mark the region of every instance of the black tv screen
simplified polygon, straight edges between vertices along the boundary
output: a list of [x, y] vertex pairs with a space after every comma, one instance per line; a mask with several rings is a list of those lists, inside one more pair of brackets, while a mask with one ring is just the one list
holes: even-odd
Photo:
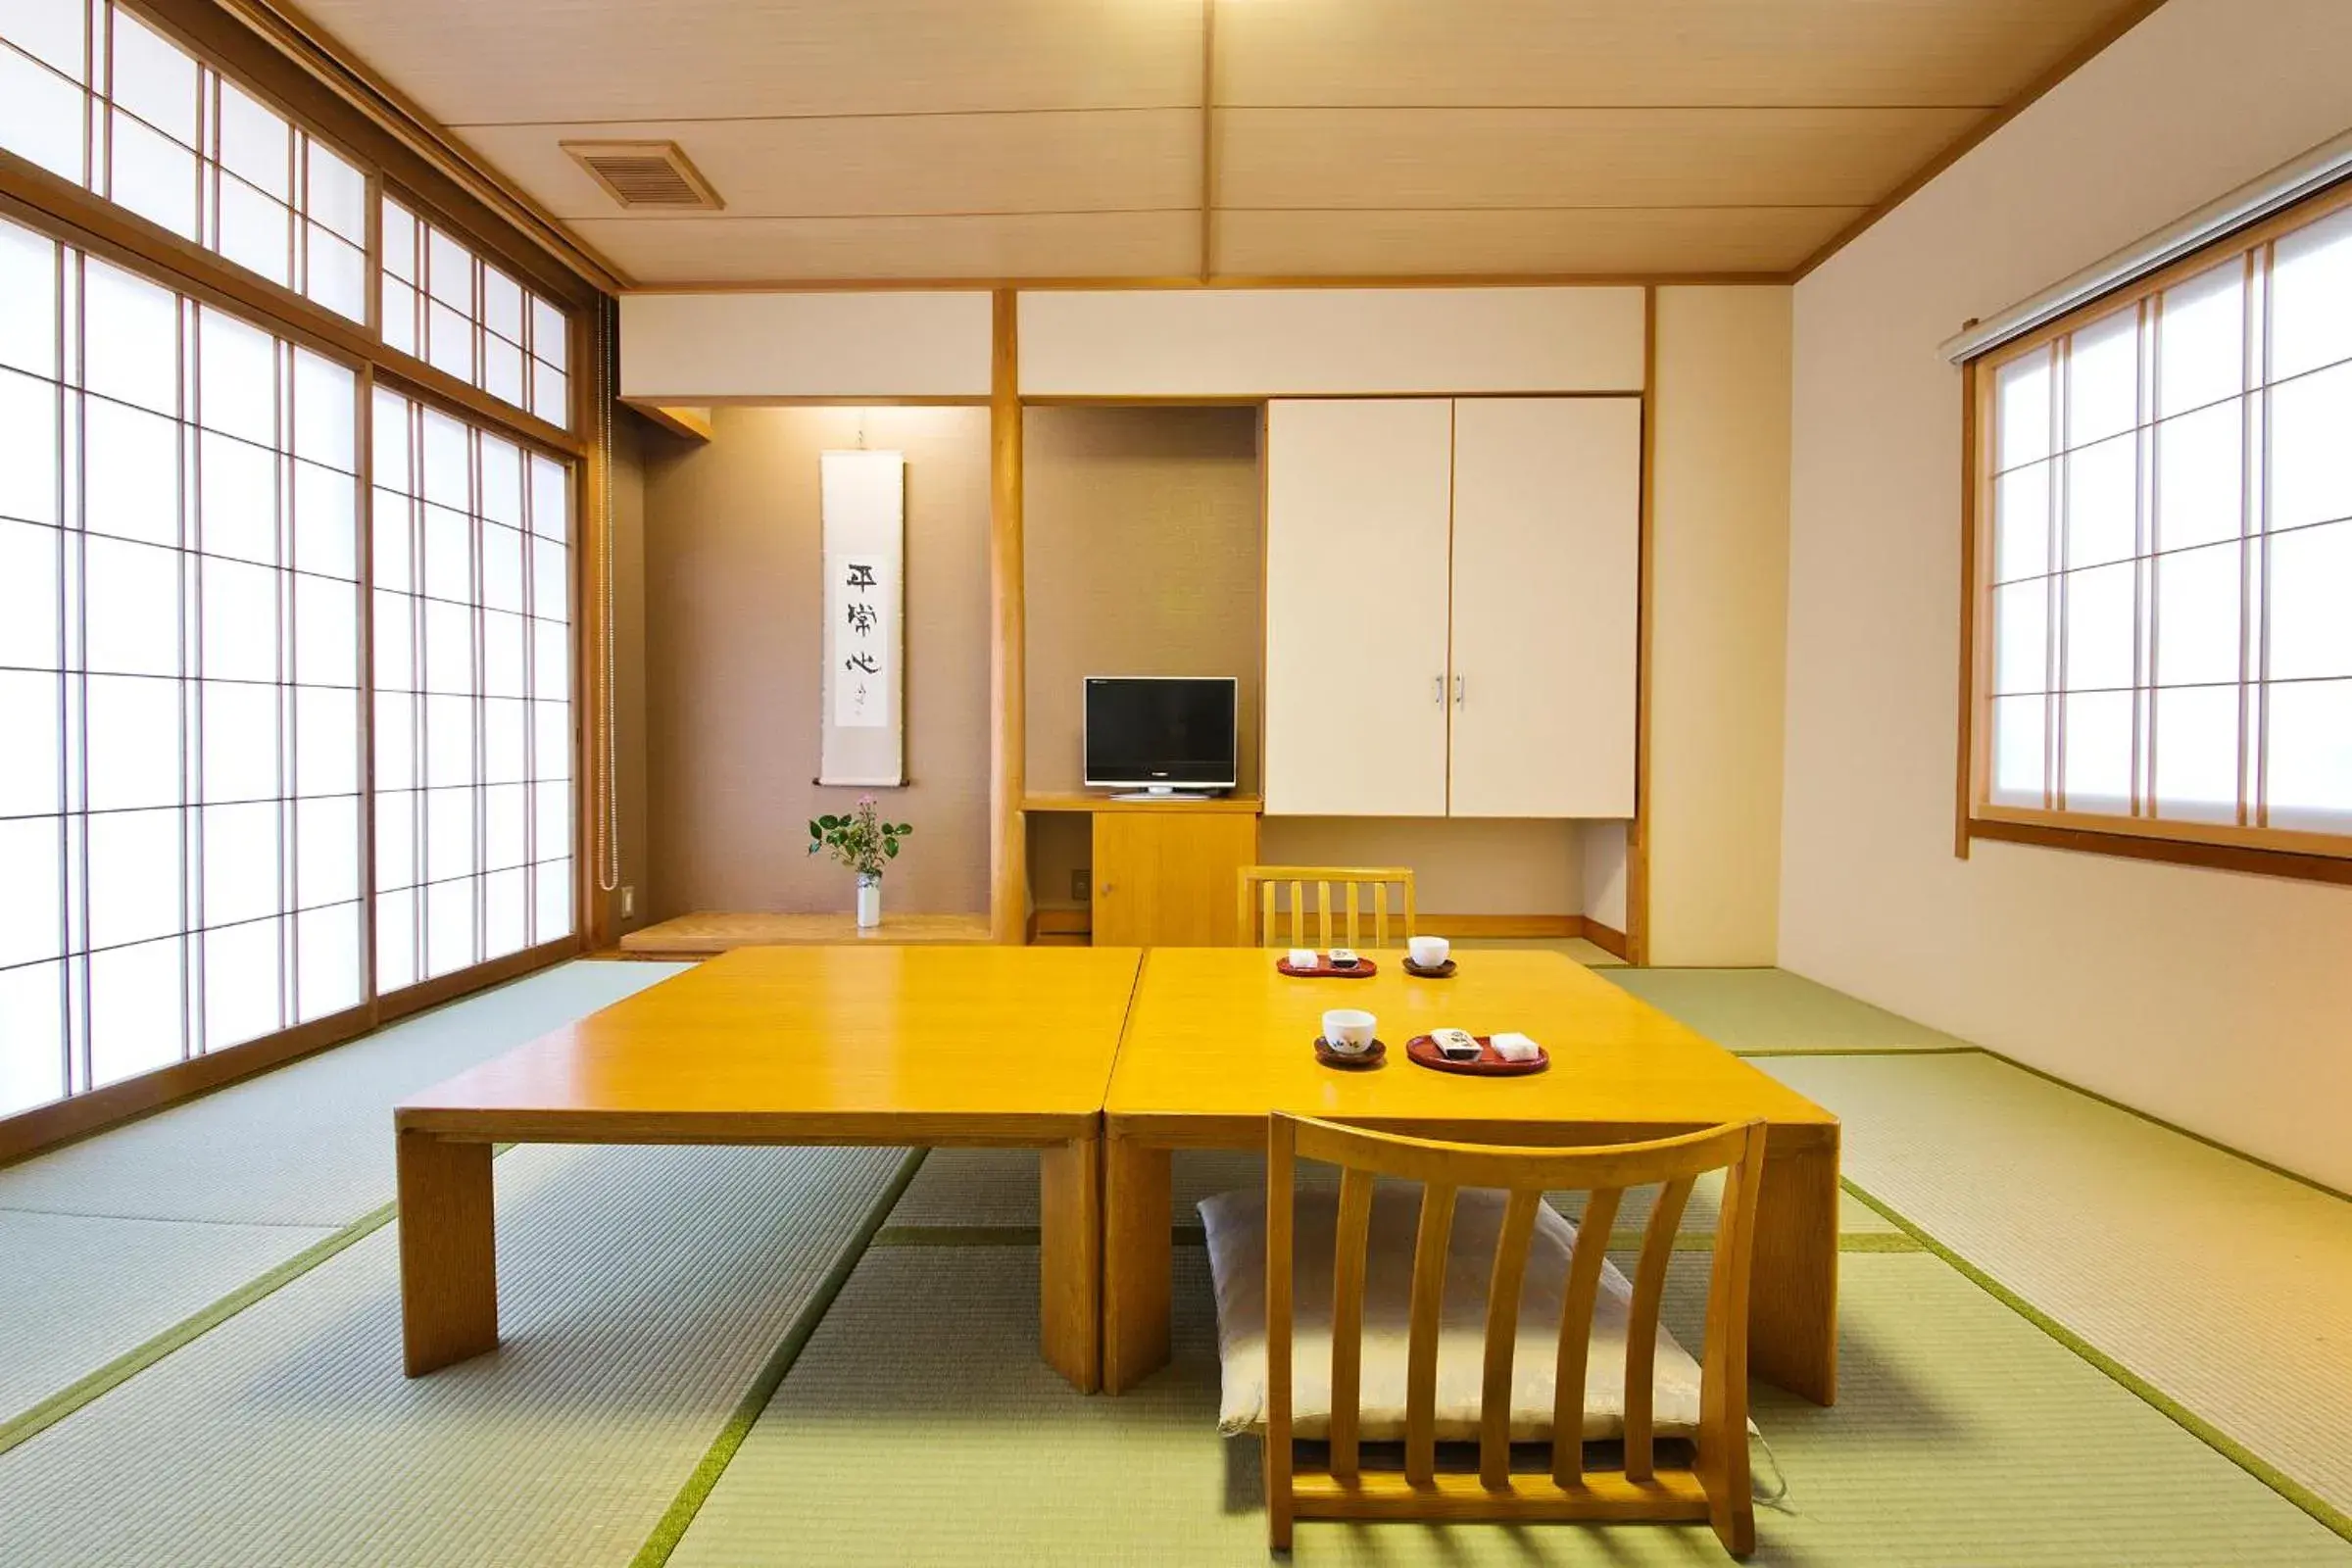
[[1238, 782], [1237, 730], [1238, 681], [1232, 677], [1089, 677], [1084, 691], [1085, 781], [1089, 787], [1143, 789], [1232, 789]]

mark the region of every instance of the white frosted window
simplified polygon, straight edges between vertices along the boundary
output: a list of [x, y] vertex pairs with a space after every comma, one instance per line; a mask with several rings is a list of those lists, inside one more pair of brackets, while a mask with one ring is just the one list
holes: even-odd
[[292, 133], [287, 120], [234, 84], [223, 82], [220, 95], [219, 160], [224, 172], [280, 204], [292, 201]]
[[93, 536], [84, 541], [83, 611], [88, 668], [94, 671], [173, 675], [180, 673], [181, 554], [155, 546]]
[[516, 408], [562, 427], [570, 424], [566, 376], [568, 318], [563, 311], [495, 265], [485, 261], [458, 237], [387, 198], [381, 205], [382, 250], [377, 285], [382, 339], [391, 348], [413, 355]]
[[280, 760], [279, 745], [281, 689], [273, 685], [207, 681], [202, 683], [203, 765], [203, 798], [214, 803], [276, 799], [280, 792]]
[[181, 804], [182, 798], [181, 682], [150, 677], [91, 675], [84, 685], [85, 784], [88, 809], [102, 811]]
[[56, 673], [0, 667], [0, 733], [9, 737], [9, 745], [0, 751], [0, 818], [54, 814], [62, 810], [62, 705], [63, 683]]
[[100, 398], [88, 398], [83, 403], [83, 522], [90, 532], [165, 545], [177, 545], [182, 537], [179, 502], [179, 425], [172, 418]]
[[512, 869], [492, 871], [482, 878], [484, 903], [483, 925], [483, 958], [490, 959], [518, 952], [528, 945], [529, 872], [519, 866]]
[[358, 575], [357, 480], [350, 474], [299, 461], [293, 465], [295, 564], [302, 571], [354, 580]]
[[267, 801], [247, 804], [207, 806], [201, 819], [207, 872], [204, 882], [203, 922], [209, 926], [228, 925], [270, 915], [282, 906], [280, 847], [281, 812], [277, 803]]
[[48, 382], [0, 368], [0, 516], [53, 524], [58, 522], [60, 482], [58, 390]]
[[476, 881], [469, 876], [433, 884], [422, 890], [425, 912], [424, 972], [429, 977], [453, 972], [477, 962], [478, 947], [474, 928]]
[[2275, 531], [2352, 516], [2352, 365], [2344, 365], [2275, 387], [2270, 395], [2269, 525]]
[[2352, 522], [2340, 522], [2278, 535], [2269, 541], [2271, 576], [2268, 677], [2275, 681], [2352, 676]]
[[52, 962], [0, 970], [0, 1116], [9, 1115], [62, 1099], [67, 1093], [64, 964]]
[[[544, 862], [571, 863], [571, 646], [567, 621], [530, 613], [568, 615], [569, 475], [566, 466], [441, 413], [379, 392], [375, 417], [377, 478], [423, 491], [399, 552], [425, 592], [420, 600], [379, 591], [375, 608], [378, 785], [420, 790], [376, 810], [378, 959], [385, 975], [420, 979], [566, 936], [571, 931], [570, 894], [550, 895]], [[412, 665], [421, 670], [422, 695], [412, 700], [389, 684], [386, 664]], [[378, 492], [378, 581], [386, 573], [384, 511], [401, 506]], [[399, 892], [416, 881], [426, 886], [420, 899]]]
[[421, 978], [416, 938], [417, 918], [420, 903], [414, 891], [406, 888], [379, 893], [375, 908], [376, 954], [376, 981], [379, 992], [388, 993], [404, 989]]
[[2232, 820], [2239, 788], [2240, 691], [2234, 684], [2159, 691], [2154, 698], [2155, 795], [2159, 816], [2185, 820]]
[[573, 862], [568, 858], [541, 862], [536, 868], [537, 884], [534, 942], [544, 944], [571, 934], [573, 927]]
[[0, 818], [0, 863], [8, 866], [11, 888], [23, 890], [23, 895], [0, 901], [0, 969], [57, 956], [64, 952], [64, 932], [55, 897], [40, 898], [41, 890], [57, 890], [62, 877], [64, 852], [61, 821], [52, 817]]
[[279, 543], [278, 491], [280, 466], [270, 449], [209, 431], [199, 437], [199, 548], [208, 555], [270, 565], [277, 564]]
[[290, 286], [293, 274], [293, 216], [287, 207], [233, 175], [223, 174], [219, 187], [220, 251], [223, 257], [283, 286]]
[[174, 808], [93, 813], [86, 821], [88, 926], [93, 950], [136, 942], [182, 930], [182, 812]]
[[207, 559], [202, 567], [204, 674], [213, 678], [267, 682], [280, 679], [279, 592], [283, 576], [276, 569], [229, 560]]
[[209, 931], [204, 937], [205, 1039], [209, 1050], [220, 1050], [272, 1033], [284, 1026], [281, 1005], [281, 921], [271, 918]]
[[171, 290], [92, 259], [82, 263], [82, 386], [89, 391], [167, 415], [179, 414], [180, 362], [178, 348], [181, 312]]
[[111, 97], [118, 105], [184, 145], [193, 146], [197, 139], [197, 63], [175, 44], [161, 36], [134, 17], [118, 9], [113, 12]]
[[0, 147], [67, 179], [79, 183], [84, 177], [86, 96], [76, 85], [19, 51], [0, 44]]
[[1980, 365], [1978, 659], [1972, 679], [1983, 767], [1980, 805], [2063, 813], [2182, 824], [2172, 836], [2334, 856], [2342, 850], [2259, 836], [2268, 829], [2352, 840], [2352, 204], [2326, 197], [2334, 210], [2270, 226], [2185, 276], [2105, 305]]
[[2278, 240], [2271, 274], [2271, 374], [2278, 380], [2352, 359], [2352, 211], [2342, 211]]
[[0, 667], [60, 668], [60, 535], [54, 528], [0, 518]]
[[175, 937], [92, 954], [88, 958], [90, 1087], [101, 1087], [172, 1064], [184, 1056], [185, 1041], [183, 939]]
[[355, 690], [300, 687], [294, 690], [297, 740], [295, 793], [307, 796], [354, 794], [359, 788], [359, 696]]
[[362, 1001], [362, 925], [360, 905], [354, 903], [305, 910], [296, 917], [298, 954], [297, 1021], [306, 1022], [353, 1007]]
[[54, 378], [58, 370], [59, 327], [57, 287], [58, 246], [47, 238], [15, 224], [0, 221], [0, 364], [44, 378]]
[[2352, 680], [2303, 682], [2274, 686], [2268, 690], [2268, 815], [2273, 826], [2337, 833], [2352, 830]]
[[357, 796], [300, 800], [295, 810], [297, 841], [296, 862], [299, 908], [356, 902], [360, 893], [361, 802]]

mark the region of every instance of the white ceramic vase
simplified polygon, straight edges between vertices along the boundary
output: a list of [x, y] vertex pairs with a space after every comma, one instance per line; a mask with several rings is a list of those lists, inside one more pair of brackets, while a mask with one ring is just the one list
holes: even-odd
[[882, 920], [882, 880], [879, 874], [861, 874], [857, 877], [857, 925], [861, 930], [877, 927]]

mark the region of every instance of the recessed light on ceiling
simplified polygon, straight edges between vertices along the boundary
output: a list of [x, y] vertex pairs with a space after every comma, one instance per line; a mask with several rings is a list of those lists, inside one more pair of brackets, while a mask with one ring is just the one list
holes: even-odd
[[567, 141], [559, 143], [623, 209], [722, 211], [724, 203], [673, 141]]

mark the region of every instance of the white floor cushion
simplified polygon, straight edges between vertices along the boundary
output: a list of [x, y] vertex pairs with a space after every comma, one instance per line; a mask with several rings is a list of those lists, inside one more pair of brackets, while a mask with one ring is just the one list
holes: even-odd
[[[1226, 1193], [1200, 1201], [1216, 1296], [1222, 1367], [1221, 1431], [1229, 1435], [1262, 1429], [1266, 1412], [1265, 1298], [1265, 1196], [1262, 1190]], [[1382, 1183], [1376, 1188], [1370, 1220], [1361, 1357], [1360, 1431], [1365, 1442], [1397, 1442], [1403, 1438], [1411, 1271], [1421, 1190], [1415, 1185]], [[1487, 1298], [1506, 1199], [1500, 1191], [1465, 1190], [1458, 1194], [1449, 1249], [1441, 1330], [1436, 1397], [1437, 1435], [1441, 1441], [1476, 1441], [1480, 1414]], [[1295, 1198], [1293, 1421], [1298, 1438], [1313, 1440], [1328, 1435], [1331, 1398], [1331, 1314], [1338, 1195], [1302, 1191]], [[1548, 1203], [1539, 1210], [1522, 1290], [1513, 1366], [1512, 1440], [1546, 1441], [1551, 1437], [1559, 1321], [1576, 1229]], [[1583, 1437], [1590, 1442], [1622, 1436], [1625, 1336], [1631, 1288], [1619, 1269], [1604, 1263], [1589, 1354]], [[1694, 1435], [1700, 1412], [1700, 1368], [1661, 1325], [1654, 1362], [1653, 1430], [1660, 1438]]]

